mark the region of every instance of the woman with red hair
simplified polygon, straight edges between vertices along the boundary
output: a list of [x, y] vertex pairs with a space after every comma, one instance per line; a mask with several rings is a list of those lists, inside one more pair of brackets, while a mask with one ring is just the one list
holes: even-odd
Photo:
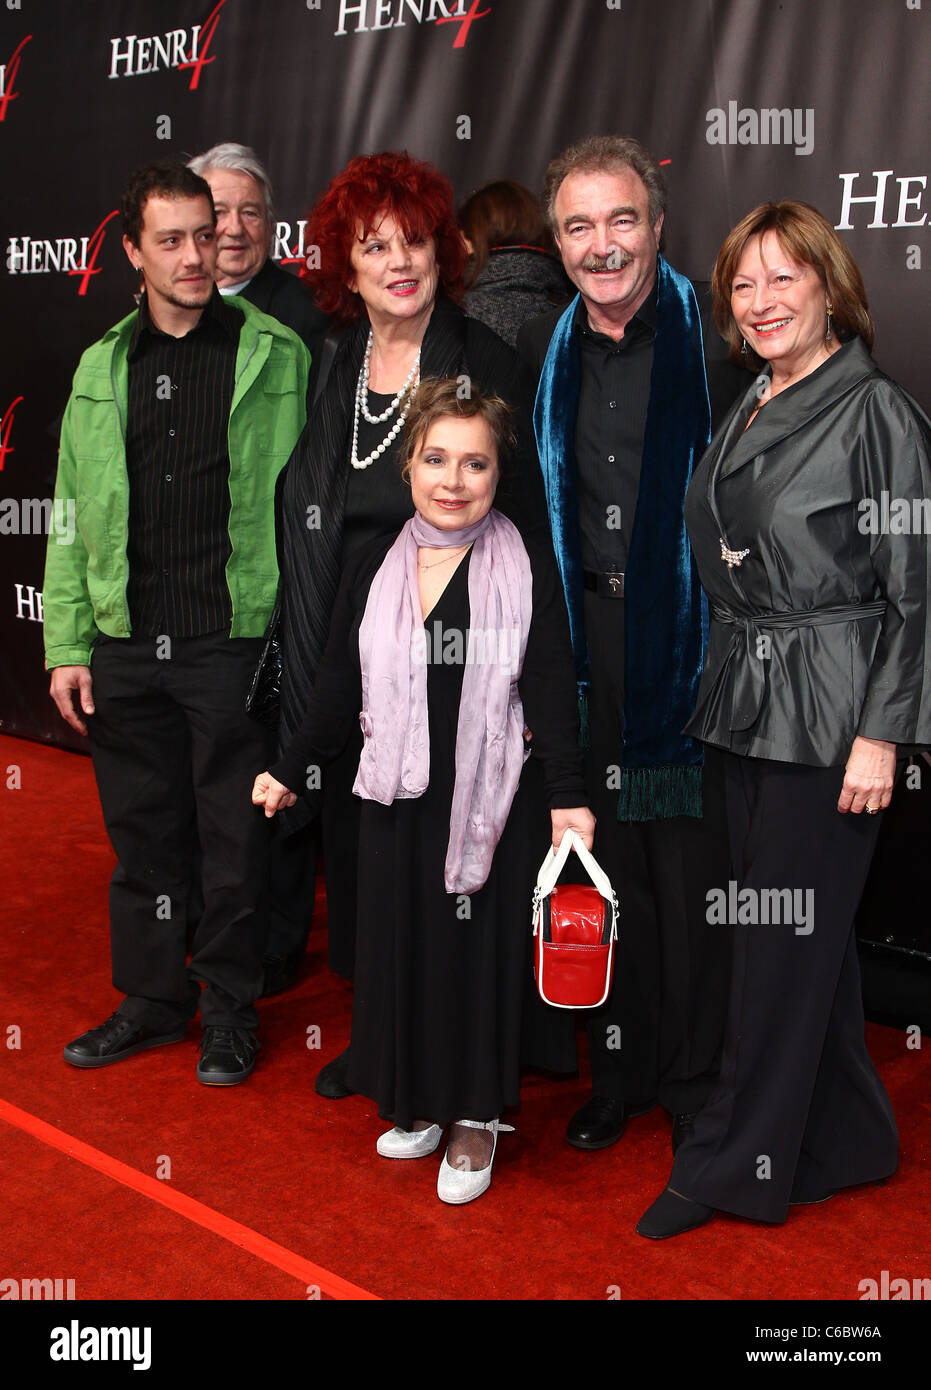
[[[400, 477], [399, 452], [403, 427], [421, 379], [457, 377], [464, 397], [474, 389], [498, 396], [514, 408], [518, 445], [512, 478], [499, 489], [497, 506], [525, 533], [549, 541], [545, 502], [531, 428], [533, 387], [515, 353], [484, 325], [468, 318], [460, 308], [466, 254], [456, 220], [452, 185], [440, 171], [401, 152], [355, 157], [332, 181], [311, 212], [306, 239], [312, 250], [302, 275], [339, 332], [334, 354], [317, 375], [314, 408], [285, 473], [281, 497], [282, 641], [284, 660], [281, 700], [281, 740], [286, 745], [302, 720], [325, 644], [340, 577], [348, 557], [380, 535], [393, 534], [414, 514], [410, 490]], [[350, 979], [354, 962], [359, 803], [351, 792], [363, 743], [358, 729], [339, 760], [329, 767], [321, 820], [326, 869], [330, 965]], [[346, 1052], [318, 1076], [317, 1091], [332, 1098], [349, 1094]], [[307, 816], [299, 804], [287, 817]]]

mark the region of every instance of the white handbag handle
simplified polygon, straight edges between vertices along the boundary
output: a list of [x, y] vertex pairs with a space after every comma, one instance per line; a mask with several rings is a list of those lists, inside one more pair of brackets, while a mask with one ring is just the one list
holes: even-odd
[[564, 833], [557, 852], [550, 847], [538, 873], [534, 898], [536, 903], [552, 891], [572, 849], [576, 852], [591, 880], [603, 897], [616, 908], [616, 898], [609, 879], [591, 853], [585, 846], [578, 833], [570, 828]]

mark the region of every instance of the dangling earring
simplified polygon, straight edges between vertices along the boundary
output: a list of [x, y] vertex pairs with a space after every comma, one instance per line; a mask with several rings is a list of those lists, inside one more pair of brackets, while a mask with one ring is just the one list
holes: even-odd
[[827, 318], [826, 341], [830, 341], [832, 338], [831, 317], [833, 312], [833, 306], [830, 300], [828, 300], [826, 306]]
[[748, 353], [748, 348], [746, 340], [743, 336], [742, 339], [742, 344], [741, 353], [742, 357], [746, 358]]

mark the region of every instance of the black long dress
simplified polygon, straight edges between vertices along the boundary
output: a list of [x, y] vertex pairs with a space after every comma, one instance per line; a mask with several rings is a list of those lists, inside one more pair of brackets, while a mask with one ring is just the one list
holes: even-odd
[[[365, 317], [342, 334], [326, 384], [285, 471], [281, 497], [280, 548], [283, 583], [281, 633], [284, 656], [281, 702], [281, 744], [285, 747], [300, 722], [323, 655], [339, 580], [351, 554], [359, 544], [381, 532], [395, 533], [413, 511], [409, 489], [402, 483], [395, 465], [399, 440], [366, 470], [355, 472], [349, 463], [355, 393], [369, 328]], [[532, 433], [533, 381], [512, 350], [483, 324], [471, 319], [442, 295], [437, 298], [422, 344], [422, 378], [467, 376], [474, 387], [500, 396], [516, 408], [515, 427], [518, 444], [511, 467], [499, 485], [495, 506], [517, 525], [523, 536], [549, 542], [546, 501]], [[331, 777], [322, 819], [328, 906], [328, 958], [331, 968], [351, 980], [354, 970], [355, 876], [357, 819], [346, 791], [355, 776], [350, 752], [344, 778]], [[360, 423], [359, 451], [362, 458], [388, 433], [389, 421], [373, 427]], [[289, 835], [309, 821], [308, 808], [300, 804], [281, 818]], [[370, 392], [371, 413], [379, 414], [389, 399]]]
[[[549, 843], [540, 833], [537, 770], [528, 759], [485, 886], [468, 896], [446, 894], [443, 880], [454, 779], [454, 753], [464, 666], [456, 660], [436, 660], [451, 645], [437, 640], [437, 629], [462, 633], [469, 628], [468, 552], [425, 622], [434, 656], [427, 669], [431, 780], [423, 796], [388, 805], [362, 801], [359, 845], [357, 951], [349, 1086], [376, 1101], [380, 1115], [407, 1130], [418, 1117], [444, 1124], [462, 1118], [488, 1119], [518, 1101], [522, 1010], [532, 960], [528, 887]], [[564, 602], [551, 563], [534, 567], [532, 620], [519, 688], [550, 808], [584, 805], [585, 794], [577, 742], [578, 726], [574, 678]], [[329, 640], [305, 722], [271, 774], [296, 791], [305, 785], [308, 767], [325, 766], [339, 754], [356, 722], [361, 701], [358, 632], [371, 582], [390, 544], [390, 537], [365, 548], [347, 563], [333, 615]]]

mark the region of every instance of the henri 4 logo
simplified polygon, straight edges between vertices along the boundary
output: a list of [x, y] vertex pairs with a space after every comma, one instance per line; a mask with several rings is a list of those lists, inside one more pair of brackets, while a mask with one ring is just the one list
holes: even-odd
[[27, 35], [18, 45], [8, 63], [0, 67], [0, 122], [5, 120], [9, 103], [21, 94], [13, 89], [20, 61], [20, 56], [24, 47], [31, 39], [33, 35]]
[[78, 238], [67, 237], [50, 240], [27, 237], [9, 237], [6, 258], [8, 274], [40, 274], [58, 271], [79, 277], [78, 295], [86, 295], [90, 278], [100, 273], [101, 267], [96, 264], [108, 223], [119, 214], [115, 208], [103, 220], [91, 236]]
[[[472, 23], [491, 12], [491, 8], [479, 9], [483, 0], [340, 0], [339, 21], [335, 32], [337, 36], [347, 34], [346, 20], [353, 15], [356, 20], [354, 32], [378, 31], [396, 27], [405, 27], [405, 18], [416, 23], [458, 24], [459, 28], [453, 45], [455, 49], [464, 48]], [[397, 12], [392, 13], [393, 4]]]
[[0, 472], [4, 469], [6, 455], [15, 451], [9, 441], [14, 414], [16, 406], [25, 398], [21, 395], [14, 399], [0, 420]]
[[218, 0], [204, 23], [193, 26], [190, 32], [182, 28], [171, 30], [161, 35], [141, 38], [134, 34], [111, 40], [111, 65], [109, 79], [159, 72], [162, 68], [192, 69], [189, 90], [196, 90], [204, 67], [215, 60], [215, 55], [207, 55], [218, 23], [220, 12], [228, 0]]

